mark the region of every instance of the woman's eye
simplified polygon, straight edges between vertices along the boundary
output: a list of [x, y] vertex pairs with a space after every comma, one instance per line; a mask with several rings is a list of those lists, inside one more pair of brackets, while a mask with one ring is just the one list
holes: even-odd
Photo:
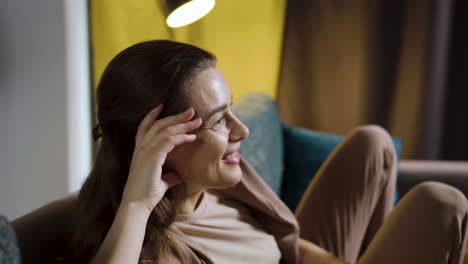
[[220, 125], [224, 126], [226, 123], [226, 121], [225, 117], [222, 117], [216, 121], [213, 125], [212, 128], [215, 128]]

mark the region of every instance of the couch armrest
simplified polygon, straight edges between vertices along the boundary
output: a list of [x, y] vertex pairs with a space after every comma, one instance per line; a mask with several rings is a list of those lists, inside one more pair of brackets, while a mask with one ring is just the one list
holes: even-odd
[[460, 161], [445, 161], [423, 160], [401, 160], [399, 165], [398, 180], [398, 187], [401, 197], [412, 188], [419, 183], [426, 181], [437, 181], [445, 183], [455, 187], [462, 191], [468, 198], [468, 162]]

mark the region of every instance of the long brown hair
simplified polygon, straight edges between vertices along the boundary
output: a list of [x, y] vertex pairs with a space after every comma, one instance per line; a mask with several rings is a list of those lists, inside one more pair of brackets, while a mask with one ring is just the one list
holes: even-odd
[[[165, 107], [160, 117], [176, 114], [189, 107], [186, 94], [191, 80], [196, 74], [208, 68], [215, 66], [216, 60], [213, 54], [192, 45], [165, 40], [154, 40], [133, 45], [120, 53], [111, 61], [105, 70], [98, 86], [97, 94], [98, 112], [98, 121], [100, 125], [102, 139], [93, 168], [79, 193], [76, 216], [77, 222], [74, 243], [77, 255], [82, 262], [89, 261], [97, 252], [112, 224], [121, 200], [125, 184], [128, 176], [131, 160], [135, 145], [135, 136], [139, 123], [148, 112], [159, 104], [164, 103]], [[146, 256], [150, 256], [158, 263], [167, 263], [172, 254], [184, 261], [184, 257], [167, 231], [175, 218], [176, 212], [169, 190], [153, 211], [148, 220], [142, 251]]]

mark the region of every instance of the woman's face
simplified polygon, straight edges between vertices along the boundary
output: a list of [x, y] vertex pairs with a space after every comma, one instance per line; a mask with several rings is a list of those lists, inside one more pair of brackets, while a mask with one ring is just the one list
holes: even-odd
[[175, 170], [184, 182], [192, 187], [203, 189], [208, 188], [225, 188], [235, 184], [241, 179], [242, 173], [239, 165], [240, 157], [238, 152], [241, 144], [241, 140], [247, 137], [249, 133], [248, 129], [231, 111], [232, 94], [221, 72], [215, 68], [210, 68], [194, 76], [188, 91], [189, 105], [195, 109], [195, 118], [199, 117], [203, 119], [201, 127], [194, 132], [197, 137], [195, 141], [178, 146], [168, 155], [166, 162], [170, 169]]

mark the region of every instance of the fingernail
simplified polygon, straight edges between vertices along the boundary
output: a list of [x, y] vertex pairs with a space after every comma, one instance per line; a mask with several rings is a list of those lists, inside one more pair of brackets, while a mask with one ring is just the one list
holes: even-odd
[[196, 139], [196, 135], [195, 134], [191, 134], [188, 136], [192, 139]]
[[164, 105], [162, 104], [158, 105], [158, 106], [154, 108], [154, 110], [158, 110]]
[[193, 108], [190, 108], [185, 111], [184, 112], [184, 113], [187, 117], [191, 112], [191, 109]]

